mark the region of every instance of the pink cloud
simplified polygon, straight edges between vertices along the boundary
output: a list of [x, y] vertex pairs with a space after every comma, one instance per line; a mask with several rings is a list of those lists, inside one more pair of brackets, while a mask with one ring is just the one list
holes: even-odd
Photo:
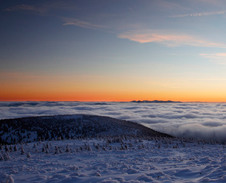
[[145, 31], [139, 32], [138, 31], [128, 32], [118, 35], [119, 38], [128, 39], [132, 41], [138, 42], [141, 43], [158, 43], [163, 44], [170, 47], [186, 46], [205, 47], [215, 47], [226, 48], [226, 44], [211, 42], [206, 40], [200, 39], [190, 35], [183, 35], [168, 33], [163, 33], [155, 31], [149, 30]]

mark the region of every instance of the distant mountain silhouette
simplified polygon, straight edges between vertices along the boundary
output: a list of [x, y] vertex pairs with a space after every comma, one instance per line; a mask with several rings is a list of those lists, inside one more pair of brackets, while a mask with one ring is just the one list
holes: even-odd
[[151, 100], [153, 101], [145, 100], [134, 100], [130, 102], [137, 103], [181, 103], [180, 101], [176, 101], [166, 100], [168, 101], [160, 100]]

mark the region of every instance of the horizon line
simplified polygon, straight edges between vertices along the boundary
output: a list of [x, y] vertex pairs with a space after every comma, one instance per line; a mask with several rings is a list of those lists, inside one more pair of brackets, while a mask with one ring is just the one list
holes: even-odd
[[133, 103], [131, 102], [138, 103], [140, 101], [142, 104], [142, 102], [145, 103], [145, 101], [150, 102], [154, 102], [154, 101], [158, 102], [158, 101], [167, 103], [168, 101], [170, 104], [170, 101], [173, 103], [226, 103], [226, 101], [220, 101], [222, 102], [216, 101], [182, 101], [174, 100], [176, 101], [172, 100], [132, 100], [127, 101], [126, 99], [126, 101], [120, 100], [116, 101], [118, 100], [89, 100], [91, 101], [87, 100], [0, 100], [0, 102], [85, 102], [83, 103], [88, 102], [113, 102], [124, 103], [122, 102], [126, 103], [130, 102]]

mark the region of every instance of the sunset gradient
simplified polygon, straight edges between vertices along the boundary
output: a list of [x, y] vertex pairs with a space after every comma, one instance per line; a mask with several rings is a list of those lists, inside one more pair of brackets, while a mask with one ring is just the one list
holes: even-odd
[[1, 37], [0, 54], [0, 101], [120, 101], [143, 100], [169, 100], [191, 102], [226, 102], [226, 2], [222, 0], [211, 1], [207, 0], [160, 0], [134, 0], [118, 0], [78, 0], [32, 1], [26, 0], [21, 2], [12, 0], [1, 3], [0, 16], [0, 33]]

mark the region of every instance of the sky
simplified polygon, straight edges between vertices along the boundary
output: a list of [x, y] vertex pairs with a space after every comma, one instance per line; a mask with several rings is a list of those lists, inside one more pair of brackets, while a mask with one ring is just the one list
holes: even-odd
[[85, 0], [9, 0], [0, 0], [0, 88], [0, 101], [119, 101], [142, 100], [171, 100], [191, 102], [195, 101], [208, 102], [226, 102], [226, 1], [222, 0]]

